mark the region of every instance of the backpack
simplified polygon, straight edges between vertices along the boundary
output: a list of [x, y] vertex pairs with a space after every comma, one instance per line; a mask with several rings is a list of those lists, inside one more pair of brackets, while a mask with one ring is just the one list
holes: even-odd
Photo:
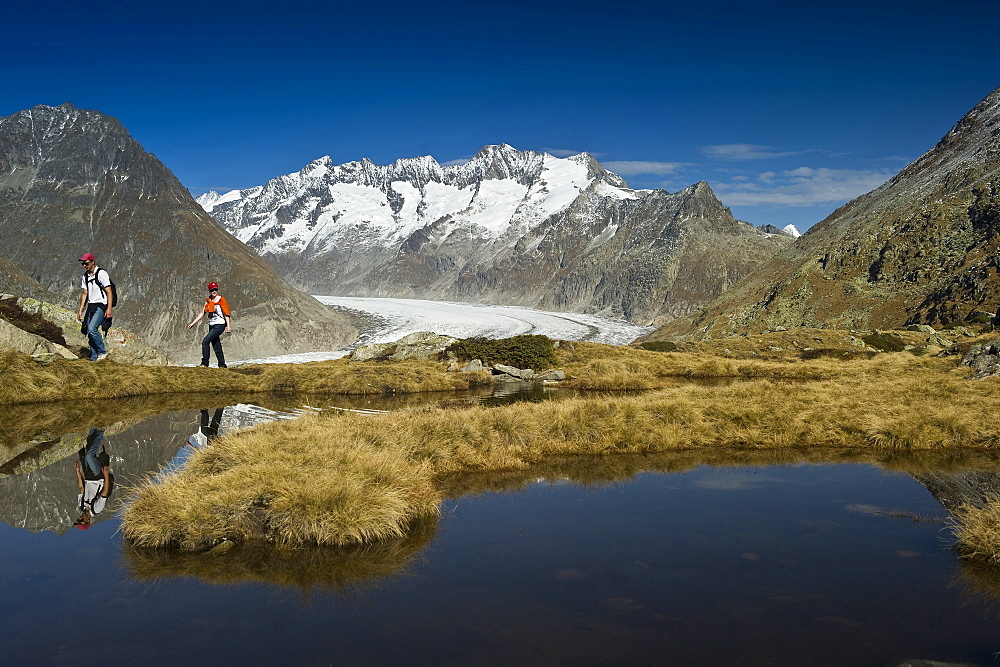
[[[115, 283], [111, 280], [109, 275], [109, 286], [111, 290], [111, 308], [118, 306], [118, 295]], [[106, 285], [102, 285], [98, 277], [101, 270], [101, 267], [95, 267], [94, 274], [94, 281], [102, 291]]]

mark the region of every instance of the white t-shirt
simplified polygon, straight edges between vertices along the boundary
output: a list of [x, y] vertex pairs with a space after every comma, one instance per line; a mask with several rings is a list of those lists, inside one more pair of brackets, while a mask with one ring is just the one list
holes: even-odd
[[93, 276], [87, 271], [83, 276], [81, 280], [81, 289], [88, 292], [87, 303], [107, 303], [107, 295], [100, 285], [106, 287], [110, 286], [111, 281], [109, 275], [104, 269], [98, 268]]
[[92, 515], [97, 515], [103, 510], [107, 502], [108, 498], [101, 496], [104, 486], [104, 480], [84, 480], [84, 494], [78, 494], [78, 505], [80, 510], [90, 509]]

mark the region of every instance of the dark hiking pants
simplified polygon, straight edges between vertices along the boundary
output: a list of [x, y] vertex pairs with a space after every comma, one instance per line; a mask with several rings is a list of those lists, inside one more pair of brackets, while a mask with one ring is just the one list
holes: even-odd
[[223, 324], [209, 326], [209, 331], [202, 341], [202, 357], [201, 366], [208, 366], [210, 357], [210, 345], [213, 348], [220, 368], [226, 367], [222, 345], [220, 337], [227, 327]]

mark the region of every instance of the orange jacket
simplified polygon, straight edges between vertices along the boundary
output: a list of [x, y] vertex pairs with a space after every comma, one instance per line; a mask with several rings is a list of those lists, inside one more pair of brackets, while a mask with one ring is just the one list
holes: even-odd
[[[229, 306], [225, 298], [220, 295], [217, 297], [219, 301], [215, 301], [212, 297], [207, 297], [204, 309], [205, 313], [220, 315], [226, 317], [231, 317]], [[217, 307], [221, 312], [220, 314], [216, 309]]]

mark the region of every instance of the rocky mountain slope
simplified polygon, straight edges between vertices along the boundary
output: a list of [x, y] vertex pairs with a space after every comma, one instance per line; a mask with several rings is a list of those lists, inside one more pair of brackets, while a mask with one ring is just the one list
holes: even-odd
[[314, 161], [298, 173], [280, 177], [253, 189], [203, 195], [199, 201], [223, 227], [253, 248], [293, 284], [312, 293], [345, 296], [384, 296], [469, 301], [618, 316], [643, 324], [691, 313], [792, 241], [788, 233], [768, 234], [735, 219], [703, 181], [677, 193], [633, 190], [586, 153], [564, 159], [502, 145], [485, 147], [467, 164], [443, 167], [430, 157], [403, 159], [384, 167], [366, 160], [335, 166], [328, 157]]
[[830, 328], [890, 328], [909, 323], [939, 324], [967, 319], [977, 311], [994, 312], [1000, 304], [1000, 108], [1000, 88], [963, 117], [940, 142], [881, 187], [846, 204], [799, 238], [794, 244], [694, 316], [671, 323], [651, 338], [686, 336], [715, 337], [803, 326]]
[[346, 319], [284, 283], [259, 256], [219, 227], [161, 162], [143, 149], [116, 120], [95, 111], [78, 110], [68, 103], [57, 107], [40, 106], [0, 119], [0, 236], [5, 240], [0, 250], [0, 290], [50, 301], [54, 293], [62, 305], [77, 309], [81, 268], [76, 260], [83, 252], [92, 251], [117, 284], [121, 303], [115, 310], [115, 323], [137, 332], [175, 361], [190, 362], [200, 357], [199, 335], [184, 328], [203, 302], [207, 282], [217, 280], [234, 311], [234, 334], [225, 342], [228, 358], [336, 348], [354, 339], [356, 332]]

